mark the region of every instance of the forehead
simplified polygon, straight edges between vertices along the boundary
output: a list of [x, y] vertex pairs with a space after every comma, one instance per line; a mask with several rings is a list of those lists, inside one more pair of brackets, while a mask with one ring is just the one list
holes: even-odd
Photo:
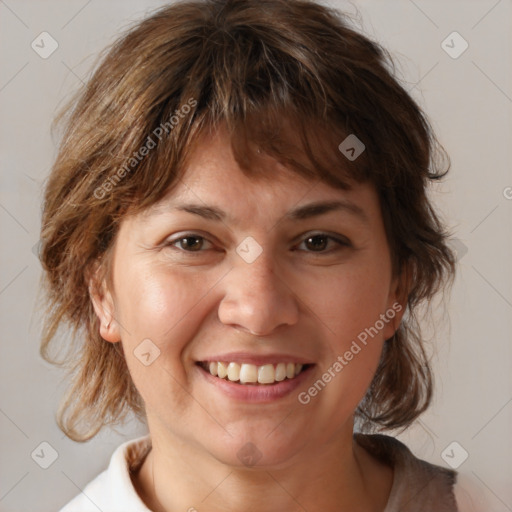
[[375, 214], [378, 206], [378, 199], [373, 186], [366, 183], [361, 184], [354, 182], [349, 190], [334, 187], [317, 178], [308, 178], [286, 167], [273, 158], [262, 153], [255, 165], [257, 169], [249, 175], [243, 172], [233, 154], [230, 138], [226, 131], [220, 127], [216, 132], [201, 135], [189, 156], [185, 170], [182, 176], [165, 197], [147, 209], [145, 214], [150, 216], [169, 211], [169, 207], [176, 204], [218, 205], [225, 209], [244, 209], [247, 215], [247, 207], [258, 206], [259, 210], [266, 208], [287, 211], [293, 206], [320, 201], [342, 201], [348, 205], [353, 205], [353, 210], [367, 210], [367, 216]]
[[219, 130], [215, 133], [203, 136], [197, 142], [188, 160], [186, 169], [181, 181], [184, 186], [177, 188], [172, 196], [187, 195], [187, 187], [193, 191], [198, 190], [207, 195], [211, 194], [222, 195], [227, 199], [241, 197], [249, 198], [254, 196], [264, 200], [263, 196], [270, 193], [274, 196], [278, 196], [291, 187], [295, 190], [305, 192], [313, 187], [318, 180], [310, 180], [287, 168], [273, 158], [263, 154], [259, 156], [258, 161], [253, 164], [258, 169], [249, 176], [241, 169], [233, 153], [229, 136], [224, 130]]

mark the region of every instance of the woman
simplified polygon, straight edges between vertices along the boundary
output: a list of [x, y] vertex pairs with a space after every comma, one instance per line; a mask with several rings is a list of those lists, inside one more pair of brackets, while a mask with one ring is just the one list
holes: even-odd
[[109, 50], [91, 80], [68, 111], [65, 134], [45, 192], [42, 259], [47, 279], [48, 313], [41, 353], [47, 358], [60, 322], [68, 321], [80, 343], [67, 359], [73, 370], [74, 382], [58, 414], [59, 425], [71, 439], [84, 442], [131, 410], [147, 422], [149, 434], [118, 447], [108, 468], [61, 511], [113, 511], [246, 510], [455, 511], [454, 472], [417, 459], [400, 441], [376, 431], [406, 428], [430, 405], [433, 384], [416, 317], [417, 309], [453, 278], [454, 258], [446, 244], [447, 235], [425, 193], [429, 183], [445, 175], [438, 158], [442, 152], [421, 110], [392, 76], [386, 51], [351, 28], [340, 13], [308, 1], [206, 0], [172, 4], [135, 26]]

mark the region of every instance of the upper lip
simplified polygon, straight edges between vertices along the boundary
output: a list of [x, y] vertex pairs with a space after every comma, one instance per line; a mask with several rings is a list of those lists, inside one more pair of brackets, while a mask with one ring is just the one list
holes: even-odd
[[311, 360], [297, 355], [281, 353], [267, 354], [257, 354], [245, 352], [232, 352], [230, 353], [218, 354], [199, 359], [198, 362], [235, 362], [240, 364], [244, 363], [253, 364], [257, 366], [261, 366], [267, 364], [290, 363], [311, 364]]

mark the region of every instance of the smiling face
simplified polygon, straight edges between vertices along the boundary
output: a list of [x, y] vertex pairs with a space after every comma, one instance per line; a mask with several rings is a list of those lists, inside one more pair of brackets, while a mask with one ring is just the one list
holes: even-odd
[[[396, 303], [396, 281], [392, 278], [390, 255], [377, 195], [372, 186], [363, 184], [346, 191], [302, 178], [268, 158], [268, 172], [275, 176], [270, 182], [244, 176], [234, 159], [227, 136], [221, 131], [199, 143], [182, 180], [166, 198], [142, 213], [122, 220], [113, 255], [113, 289], [94, 297], [96, 311], [102, 321], [101, 336], [109, 342], [121, 341], [131, 376], [145, 403], [152, 439], [190, 446], [193, 450], [229, 464], [241, 464], [241, 456], [249, 449], [261, 457], [257, 464], [276, 466], [325, 448], [344, 433], [346, 439], [352, 435], [353, 413], [373, 378], [385, 339], [392, 337], [402, 315], [382, 319]], [[373, 328], [364, 345], [360, 333]], [[221, 373], [229, 366], [225, 379], [210, 374]], [[317, 392], [307, 392], [316, 384]]]

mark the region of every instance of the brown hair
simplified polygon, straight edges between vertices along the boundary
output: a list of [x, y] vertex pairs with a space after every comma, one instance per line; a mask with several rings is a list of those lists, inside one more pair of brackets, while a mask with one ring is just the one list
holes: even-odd
[[[450, 281], [454, 272], [454, 258], [446, 243], [447, 234], [427, 197], [427, 185], [447, 173], [449, 164], [422, 111], [394, 77], [392, 60], [384, 49], [352, 28], [343, 14], [307, 0], [192, 0], [168, 5], [132, 28], [109, 49], [90, 80], [58, 119], [65, 122], [64, 136], [45, 190], [40, 255], [45, 274], [46, 309], [41, 354], [48, 361], [69, 366], [74, 380], [57, 414], [59, 427], [74, 441], [90, 440], [104, 425], [119, 422], [130, 409], [142, 420], [145, 406], [133, 383], [119, 343], [104, 342], [99, 333], [99, 323], [88, 292], [94, 267], [111, 283], [110, 264], [115, 235], [124, 216], [141, 211], [158, 201], [175, 185], [185, 169], [188, 156], [203, 130], [214, 130], [222, 124], [228, 128], [234, 154], [243, 171], [272, 179], [258, 163], [258, 148], [297, 173], [344, 189], [361, 182], [373, 183], [378, 193], [392, 258], [394, 275], [406, 276], [407, 313], [395, 335], [386, 342], [374, 380], [355, 414], [368, 429], [406, 427], [429, 406], [432, 393], [432, 378], [416, 315], [417, 308]], [[62, 359], [50, 354], [59, 326], [64, 323], [72, 328], [74, 344]], [[352, 133], [367, 147], [357, 159], [349, 161], [337, 146]]]

